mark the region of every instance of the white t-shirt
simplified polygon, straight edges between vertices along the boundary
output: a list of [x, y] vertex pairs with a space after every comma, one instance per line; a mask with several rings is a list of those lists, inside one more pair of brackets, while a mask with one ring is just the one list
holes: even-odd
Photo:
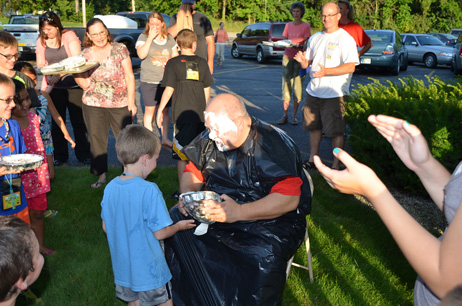
[[311, 79], [306, 89], [307, 93], [314, 97], [325, 98], [331, 98], [349, 95], [349, 90], [352, 73], [342, 75], [330, 76], [331, 75], [318, 78], [313, 77], [314, 72], [320, 70], [319, 63], [327, 68], [331, 68], [340, 66], [344, 64], [354, 62], [357, 66], [359, 63], [358, 53], [355, 40], [344, 30], [340, 28], [333, 33], [328, 33], [322, 32], [314, 37], [311, 41], [306, 51], [306, 58], [312, 61], [310, 75]]

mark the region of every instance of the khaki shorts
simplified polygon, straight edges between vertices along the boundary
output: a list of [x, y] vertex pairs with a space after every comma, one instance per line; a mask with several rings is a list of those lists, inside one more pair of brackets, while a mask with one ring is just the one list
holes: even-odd
[[307, 94], [305, 103], [302, 108], [303, 114], [303, 128], [308, 131], [323, 130], [326, 137], [335, 137], [344, 135], [346, 126], [344, 101], [346, 96], [325, 99], [311, 96], [312, 95]]
[[291, 58], [284, 56], [282, 62], [283, 67], [282, 84], [282, 97], [283, 101], [290, 101], [293, 91], [293, 99], [298, 102], [302, 101], [303, 97], [303, 84], [304, 78], [300, 77], [300, 70], [301, 66], [297, 61]]
[[171, 286], [170, 281], [163, 286], [159, 288], [147, 291], [141, 292], [134, 292], [129, 288], [121, 286], [116, 284], [116, 296], [120, 299], [126, 302], [132, 302], [140, 299], [140, 306], [148, 306], [161, 304], [166, 302], [172, 298], [171, 290]]

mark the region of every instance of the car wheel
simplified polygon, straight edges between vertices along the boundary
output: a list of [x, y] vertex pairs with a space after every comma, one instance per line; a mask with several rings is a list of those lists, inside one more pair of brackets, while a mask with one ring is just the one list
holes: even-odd
[[424, 58], [424, 63], [427, 68], [432, 68], [436, 67], [437, 63], [437, 60], [435, 55], [433, 54], [426, 54]]
[[452, 67], [453, 67], [454, 76], [455, 75], [459, 75], [461, 74], [461, 70], [459, 69], [458, 68], [457, 64], [458, 63], [454, 62]]
[[265, 61], [265, 59], [262, 48], [258, 48], [257, 51], [257, 62], [260, 63], [264, 63]]
[[408, 67], [408, 61], [409, 60], [405, 59], [404, 58], [403, 63], [401, 67], [401, 71], [407, 71]]
[[239, 52], [236, 45], [234, 43], [231, 49], [231, 53], [232, 57], [238, 59], [236, 58], [241, 58], [242, 56]]
[[392, 74], [397, 76], [397, 74], [398, 76], [400, 71], [401, 65], [401, 56], [399, 56], [396, 64], [394, 68], [392, 68]]

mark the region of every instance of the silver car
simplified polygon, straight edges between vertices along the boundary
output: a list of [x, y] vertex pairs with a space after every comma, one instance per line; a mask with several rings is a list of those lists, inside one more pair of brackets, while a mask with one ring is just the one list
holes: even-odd
[[414, 62], [422, 62], [427, 68], [433, 68], [439, 65], [452, 65], [452, 60], [454, 55], [455, 49], [451, 47], [447, 46], [435, 37], [427, 34], [402, 34], [404, 44], [408, 51], [408, 55], [409, 63]]

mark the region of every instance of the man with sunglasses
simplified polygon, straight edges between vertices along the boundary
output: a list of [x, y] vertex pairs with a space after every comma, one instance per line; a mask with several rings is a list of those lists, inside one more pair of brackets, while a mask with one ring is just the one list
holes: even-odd
[[20, 53], [18, 51], [18, 43], [16, 39], [12, 34], [5, 31], [0, 31], [0, 72], [8, 76], [13, 79], [16, 79], [22, 82], [25, 86], [31, 99], [32, 103], [31, 107], [37, 107], [41, 105], [36, 94], [35, 89], [35, 84], [29, 77], [22, 73], [14, 70], [14, 65], [20, 57]]
[[[349, 89], [352, 75], [355, 70], [355, 66], [359, 64], [359, 60], [355, 40], [344, 30], [338, 27], [341, 16], [339, 6], [334, 3], [326, 3], [322, 9], [322, 20], [325, 30], [311, 40], [305, 52], [298, 51], [294, 59], [301, 63], [301, 68], [304, 69], [311, 65], [310, 75], [311, 79], [306, 89], [307, 93], [305, 104], [303, 108], [303, 127], [310, 132], [310, 158], [305, 164], [305, 168], [314, 168], [313, 157], [318, 154], [323, 130], [327, 137], [332, 137], [332, 148], [344, 148], [344, 136], [346, 125], [344, 115], [344, 98], [349, 95]], [[339, 169], [339, 160], [334, 157], [332, 168]]]

